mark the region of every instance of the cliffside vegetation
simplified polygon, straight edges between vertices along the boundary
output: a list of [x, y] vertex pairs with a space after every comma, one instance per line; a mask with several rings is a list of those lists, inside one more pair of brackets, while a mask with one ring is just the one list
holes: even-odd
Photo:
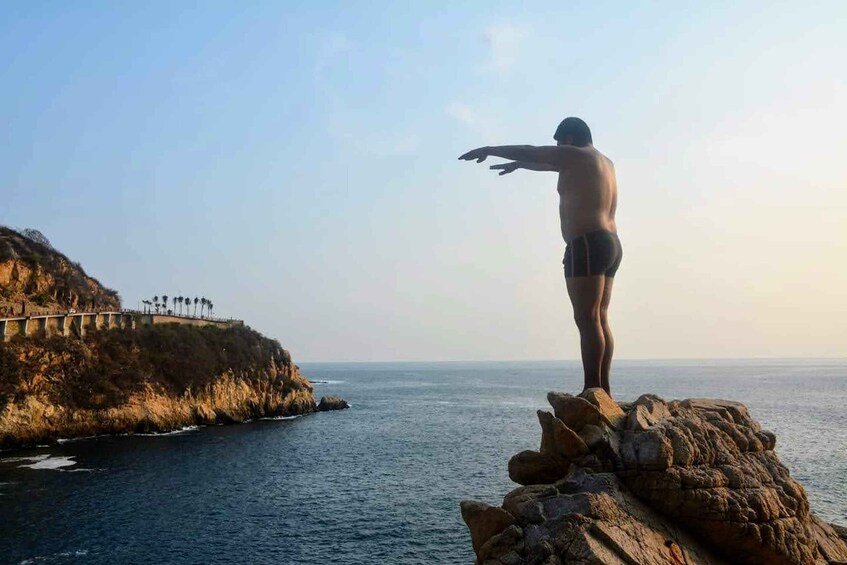
[[103, 286], [100, 282], [86, 274], [82, 267], [52, 247], [47, 239], [38, 230], [24, 230], [20, 232], [0, 225], [0, 310], [19, 313], [22, 302], [45, 309], [89, 308], [93, 306], [100, 308], [120, 309], [120, 298], [117, 292]]
[[[9, 342], [0, 342], [0, 448], [28, 446], [52, 442], [60, 438], [141, 432], [165, 432], [192, 425], [237, 422], [258, 418], [308, 413], [317, 410], [310, 382], [301, 376], [289, 353], [276, 341], [242, 325], [225, 327], [172, 324], [158, 324], [130, 329], [88, 330], [84, 337], [15, 336]], [[121, 307], [118, 295], [85, 273], [82, 267], [54, 249], [47, 239], [35, 230], [17, 231], [0, 226], [0, 314], [20, 315], [22, 302], [27, 302], [27, 314], [34, 309], [55, 310]], [[200, 304], [211, 313], [210, 301], [195, 299], [193, 305]], [[340, 403], [325, 402], [321, 409], [342, 408]], [[184, 297], [176, 297], [173, 304], [192, 304]]]
[[167, 431], [189, 425], [240, 421], [258, 417], [297, 414], [314, 411], [315, 404], [310, 383], [300, 375], [289, 354], [275, 341], [245, 327], [217, 328], [167, 324], [140, 328], [91, 332], [82, 339], [57, 337], [43, 338], [18, 338], [0, 345], [0, 446], [16, 446], [47, 442], [63, 437], [146, 431]]

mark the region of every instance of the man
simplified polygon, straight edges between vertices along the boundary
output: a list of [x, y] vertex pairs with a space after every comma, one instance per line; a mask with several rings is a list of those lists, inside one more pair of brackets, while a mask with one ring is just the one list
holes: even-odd
[[580, 337], [585, 388], [601, 387], [610, 394], [609, 376], [614, 344], [607, 316], [615, 274], [621, 262], [622, 252], [615, 221], [617, 187], [613, 162], [594, 148], [590, 129], [580, 118], [570, 117], [562, 121], [554, 135], [557, 146], [509, 146], [481, 147], [464, 154], [458, 159], [482, 162], [489, 156], [509, 159], [513, 162], [490, 166], [502, 175], [521, 169], [558, 172], [559, 210], [562, 234], [566, 247], [563, 263], [566, 283]]

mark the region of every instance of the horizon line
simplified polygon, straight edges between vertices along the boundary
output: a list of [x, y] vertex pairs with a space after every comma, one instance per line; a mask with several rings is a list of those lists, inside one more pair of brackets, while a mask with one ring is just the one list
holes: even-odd
[[[298, 365], [302, 363], [347, 364], [380, 364], [429, 363], [436, 364], [459, 363], [527, 363], [531, 362], [562, 363], [581, 363], [580, 359], [476, 359], [420, 360], [332, 360], [328, 361], [318, 360], [294, 361]], [[786, 361], [790, 360], [805, 361], [814, 360], [837, 361], [847, 361], [847, 354], [833, 355], [810, 356], [748, 357], [648, 357], [615, 359], [615, 362], [666, 361]]]

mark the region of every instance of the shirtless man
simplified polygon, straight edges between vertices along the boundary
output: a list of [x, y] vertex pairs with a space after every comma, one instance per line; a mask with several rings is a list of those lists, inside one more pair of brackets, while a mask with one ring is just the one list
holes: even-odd
[[566, 284], [580, 336], [585, 388], [601, 387], [610, 394], [609, 376], [614, 344], [607, 316], [615, 274], [621, 262], [622, 252], [615, 221], [617, 187], [613, 162], [593, 147], [591, 132], [586, 123], [579, 118], [569, 117], [562, 121], [554, 135], [557, 146], [501, 146], [476, 148], [458, 158], [482, 162], [489, 156], [508, 159], [512, 162], [490, 166], [502, 175], [521, 169], [558, 172], [559, 210], [562, 234], [566, 247], [563, 263]]

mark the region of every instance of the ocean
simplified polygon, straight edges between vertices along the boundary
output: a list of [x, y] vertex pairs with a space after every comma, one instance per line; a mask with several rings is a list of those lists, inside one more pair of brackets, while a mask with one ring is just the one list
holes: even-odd
[[[460, 517], [459, 500], [474, 499], [497, 505], [513, 487], [505, 470], [509, 457], [523, 449], [538, 449], [540, 431], [534, 411], [546, 407], [547, 390], [580, 391], [581, 369], [577, 362], [470, 362], [466, 363], [413, 363], [301, 364], [302, 372], [315, 382], [315, 395], [339, 394], [353, 404], [350, 410], [227, 426], [215, 426], [153, 436], [100, 437], [66, 442], [54, 447], [0, 452], [0, 564], [140, 564], [331, 563], [362, 564], [473, 563], [473, 554], [467, 530]], [[847, 360], [803, 360], [616, 361], [612, 386], [617, 400], [633, 400], [646, 391], [667, 398], [710, 397], [743, 401], [763, 427], [776, 433], [779, 458], [806, 488], [813, 510], [826, 520], [847, 526]]]

